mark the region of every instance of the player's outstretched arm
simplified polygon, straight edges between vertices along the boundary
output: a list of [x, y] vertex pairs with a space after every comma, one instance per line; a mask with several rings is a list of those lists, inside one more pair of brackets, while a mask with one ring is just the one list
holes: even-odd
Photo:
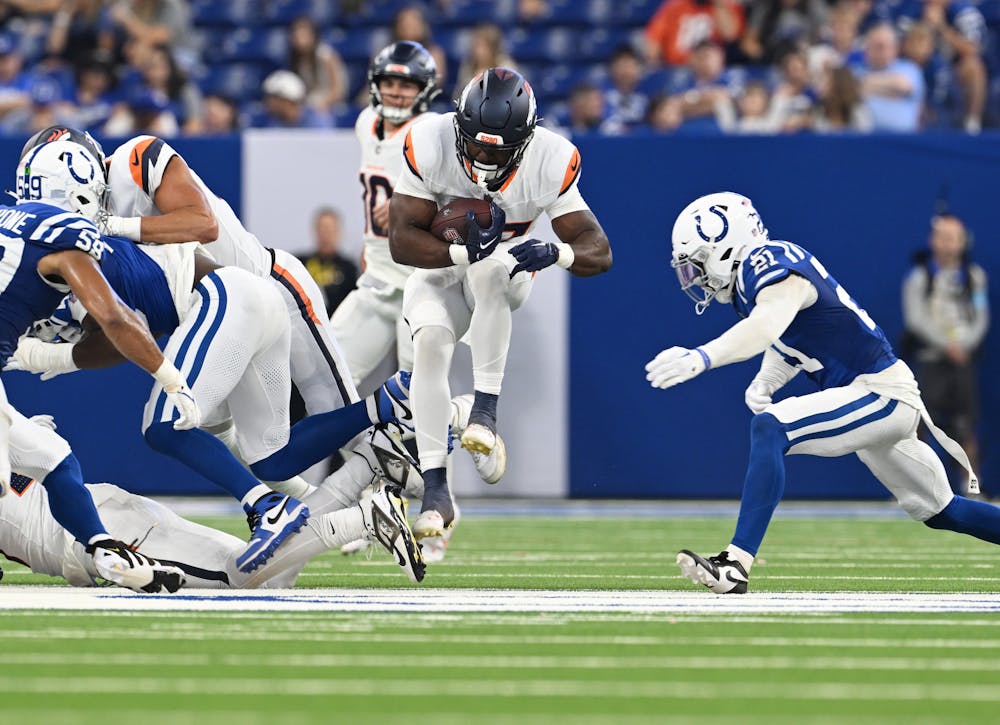
[[151, 374], [163, 387], [165, 392], [177, 406], [182, 415], [173, 426], [178, 429], [197, 427], [200, 423], [201, 414], [184, 378], [172, 363], [164, 357], [141, 317], [122, 302], [107, 282], [95, 260], [83, 251], [65, 250], [45, 256], [38, 262], [38, 272], [44, 276], [60, 278], [65, 281], [89, 315], [101, 328], [114, 346], [121, 354]]
[[609, 241], [603, 229], [594, 214], [588, 210], [569, 212], [551, 221], [553, 229], [561, 241], [569, 246], [572, 251], [572, 263], [567, 267], [575, 276], [592, 276], [606, 272], [611, 268], [613, 260]]
[[137, 217], [124, 217], [108, 216], [101, 225], [102, 231], [114, 236], [122, 236], [138, 241], [165, 244], [197, 241], [203, 243], [214, 242], [219, 236], [218, 223], [206, 197], [196, 182], [188, 165], [178, 154], [170, 159], [153, 199], [161, 215]]
[[428, 231], [437, 212], [437, 206], [433, 201], [400, 193], [394, 193], [390, 200], [389, 211], [389, 246], [392, 257], [398, 263], [423, 268], [439, 268], [451, 266], [455, 263], [450, 252], [451, 245], [443, 243]]
[[679, 347], [671, 347], [661, 352], [646, 365], [647, 377], [653, 387], [668, 388], [691, 379], [708, 369], [746, 360], [764, 352], [770, 345], [774, 344], [790, 325], [799, 311], [815, 302], [817, 293], [815, 287], [805, 278], [793, 274], [769, 286], [758, 292], [755, 305], [749, 316], [734, 325], [717, 338], [693, 350]]

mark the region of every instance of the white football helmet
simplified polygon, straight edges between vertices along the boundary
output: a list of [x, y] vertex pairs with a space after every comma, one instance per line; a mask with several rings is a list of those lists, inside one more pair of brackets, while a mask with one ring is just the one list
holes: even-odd
[[672, 231], [672, 255], [671, 266], [675, 269], [682, 288], [695, 302], [696, 313], [701, 315], [714, 298], [727, 304], [731, 300], [738, 267], [748, 250], [768, 242], [768, 233], [751, 201], [742, 195], [730, 192], [719, 192], [700, 197], [685, 208], [678, 216]]
[[107, 187], [101, 163], [87, 147], [71, 141], [59, 140], [40, 145], [29, 151], [17, 167], [16, 194], [18, 201], [35, 201], [50, 204], [79, 214], [94, 222], [101, 211]]

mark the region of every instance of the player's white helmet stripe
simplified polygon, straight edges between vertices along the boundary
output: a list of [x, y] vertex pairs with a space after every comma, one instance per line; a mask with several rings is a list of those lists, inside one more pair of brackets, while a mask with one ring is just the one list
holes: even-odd
[[671, 266], [675, 269], [682, 288], [696, 303], [696, 313], [701, 314], [714, 298], [722, 302], [730, 302], [739, 264], [748, 250], [767, 242], [768, 233], [749, 198], [731, 192], [718, 192], [701, 197], [690, 204], [678, 215], [672, 230], [672, 253]]
[[101, 210], [107, 187], [100, 161], [85, 146], [66, 140], [58, 140], [36, 146], [22, 159], [17, 168], [16, 193], [18, 201], [36, 201], [46, 203], [75, 212], [93, 221]]

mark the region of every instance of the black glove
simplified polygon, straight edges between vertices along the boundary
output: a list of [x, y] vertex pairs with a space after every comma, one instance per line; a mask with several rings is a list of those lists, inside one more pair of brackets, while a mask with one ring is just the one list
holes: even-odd
[[474, 263], [490, 255], [501, 240], [505, 225], [505, 212], [495, 202], [491, 201], [491, 223], [489, 227], [484, 229], [476, 223], [474, 213], [470, 211], [467, 215], [468, 222], [466, 234], [464, 238], [469, 257], [469, 262]]
[[542, 241], [537, 239], [530, 239], [518, 244], [509, 250], [511, 255], [519, 262], [510, 273], [511, 278], [520, 271], [535, 272], [555, 264], [559, 257], [559, 250], [554, 243]]

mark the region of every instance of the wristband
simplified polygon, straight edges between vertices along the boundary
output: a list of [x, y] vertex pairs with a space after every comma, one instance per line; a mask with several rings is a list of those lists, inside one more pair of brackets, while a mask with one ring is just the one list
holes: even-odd
[[711, 361], [707, 353], [699, 347], [694, 350], [700, 355], [703, 360], [706, 370], [711, 369]]
[[453, 264], [458, 265], [466, 265], [470, 264], [468, 248], [460, 244], [451, 244], [449, 247], [449, 254]]
[[157, 382], [168, 392], [174, 392], [187, 384], [185, 379], [171, 361], [164, 357], [162, 364], [159, 367], [152, 375]]
[[74, 344], [60, 343], [55, 344], [49, 343], [48, 353], [49, 357], [49, 368], [59, 373], [72, 372], [79, 370], [79, 368], [76, 364], [73, 357]]
[[575, 253], [571, 245], [564, 243], [554, 243], [558, 253], [556, 261], [556, 265], [562, 268], [569, 270], [575, 261]]
[[136, 241], [141, 240], [141, 221], [142, 217], [130, 217], [108, 216], [106, 223], [109, 235], [124, 237]]

